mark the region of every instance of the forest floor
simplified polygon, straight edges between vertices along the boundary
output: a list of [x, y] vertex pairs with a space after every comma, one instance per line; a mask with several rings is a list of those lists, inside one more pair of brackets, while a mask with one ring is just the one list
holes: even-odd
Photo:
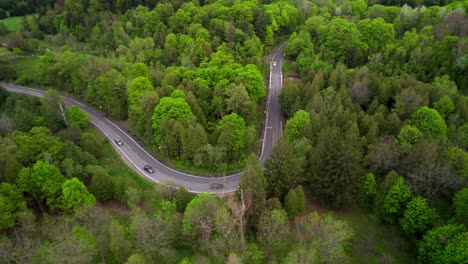
[[21, 16], [17, 17], [11, 17], [0, 20], [0, 23], [3, 23], [9, 32], [15, 32], [19, 30], [21, 30], [23, 22], [23, 17]]
[[[327, 213], [332, 213], [339, 217], [343, 221], [347, 222], [354, 232], [354, 237], [350, 244], [349, 251], [354, 263], [378, 263], [382, 264], [391, 263], [416, 263], [414, 248], [410, 243], [405, 240], [399, 226], [385, 224], [379, 218], [368, 211], [360, 208], [356, 206], [339, 209], [331, 209], [327, 208], [321, 204], [317, 200], [307, 199], [306, 210], [305, 214], [294, 219], [294, 221], [300, 221], [308, 214], [312, 212], [317, 212], [321, 215]], [[308, 198], [313, 197], [310, 188], [304, 187], [304, 192]]]

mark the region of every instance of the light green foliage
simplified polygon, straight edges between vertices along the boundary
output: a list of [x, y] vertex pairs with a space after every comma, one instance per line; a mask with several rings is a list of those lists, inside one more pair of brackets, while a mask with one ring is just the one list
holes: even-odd
[[95, 257], [98, 255], [97, 244], [96, 236], [85, 227], [77, 225], [75, 225], [72, 229], [72, 234], [73, 232], [74, 239], [78, 245], [78, 247], [88, 255], [90, 255]]
[[[463, 263], [459, 262], [450, 261], [452, 256], [447, 255], [447, 248], [450, 244], [453, 250], [457, 245], [463, 248], [463, 243], [467, 242], [457, 241], [456, 237], [464, 233], [466, 234], [466, 227], [462, 225], [447, 224], [433, 229], [429, 231], [424, 235], [422, 239], [418, 244], [418, 259], [420, 263]], [[463, 254], [459, 255], [463, 257]]]
[[149, 81], [150, 77], [150, 74], [147, 66], [143, 63], [139, 62], [140, 63], [135, 63], [131, 65], [124, 68], [123, 72], [126, 77], [131, 80], [132, 80], [138, 77], [146, 77]]
[[176, 202], [170, 201], [165, 199], [161, 199], [159, 203], [158, 208], [154, 215], [155, 219], [156, 219], [163, 222], [164, 223], [168, 223], [172, 218], [176, 212], [177, 206]]
[[359, 185], [359, 196], [361, 200], [364, 205], [369, 206], [373, 204], [374, 199], [377, 194], [377, 189], [376, 180], [374, 174], [370, 173], [368, 173], [361, 181]]
[[412, 198], [412, 200], [406, 205], [406, 209], [403, 216], [400, 220], [400, 224], [404, 232], [409, 236], [413, 236], [417, 238], [421, 237], [425, 232], [432, 228], [435, 222], [439, 217], [438, 213], [433, 209], [428, 207], [427, 200], [419, 196]]
[[189, 193], [185, 188], [186, 187], [181, 186], [177, 191], [175, 194], [174, 199], [177, 206], [177, 211], [180, 212], [184, 212], [187, 206], [193, 198], [192, 194]]
[[0, 230], [14, 226], [20, 212], [22, 210], [26, 208], [26, 204], [23, 196], [16, 186], [8, 183], [0, 183]]
[[52, 208], [58, 208], [67, 211], [75, 208], [76, 207], [81, 205], [90, 206], [94, 205], [96, 200], [94, 196], [88, 192], [87, 188], [81, 181], [76, 178], [71, 179], [67, 180], [62, 184], [62, 193], [58, 202], [56, 205], [51, 205]]
[[301, 32], [298, 34], [294, 31], [289, 38], [289, 40], [284, 49], [285, 54], [293, 58], [296, 58], [298, 54], [302, 51], [307, 48], [313, 48], [309, 46], [311, 45], [310, 35], [305, 32]]
[[34, 165], [32, 168], [25, 168], [20, 171], [17, 183], [19, 188], [33, 197], [34, 197], [41, 207], [42, 202], [45, 200], [48, 206], [52, 208], [56, 208], [62, 193], [62, 185], [66, 180], [66, 179], [55, 166], [49, 164], [43, 161], [39, 160]]
[[23, 164], [29, 164], [35, 161], [44, 157], [46, 153], [52, 157], [54, 157], [59, 154], [63, 146], [63, 144], [55, 137], [51, 136], [50, 130], [44, 127], [33, 127], [29, 132], [25, 133], [18, 133], [15, 138], [17, 146], [17, 156]]
[[303, 132], [302, 131], [306, 125], [311, 123], [310, 117], [309, 113], [303, 110], [300, 110], [296, 112], [292, 118], [288, 120], [285, 127], [285, 131], [288, 137], [288, 140], [291, 142], [295, 140], [299, 139], [303, 136]]
[[280, 243], [290, 231], [289, 228], [287, 213], [281, 209], [276, 209], [274, 210], [266, 210], [261, 216], [259, 222], [257, 226], [257, 237], [258, 241], [264, 245], [265, 247], [270, 248]]
[[150, 80], [146, 77], [140, 76], [141, 77], [137, 77], [130, 82], [128, 87], [127, 90], [129, 106], [129, 114], [130, 118], [132, 118], [136, 116], [138, 110], [139, 102], [140, 95], [145, 92], [152, 91], [154, 90]]
[[155, 107], [153, 116], [152, 117], [152, 125], [156, 132], [156, 142], [163, 143], [163, 132], [161, 126], [161, 124], [164, 120], [168, 121], [173, 119], [179, 121], [184, 121], [188, 122], [196, 119], [194, 115], [193, 115], [189, 105], [183, 98], [164, 97], [160, 100], [159, 104]]
[[244, 119], [235, 113], [224, 116], [220, 121], [217, 126], [217, 128], [220, 134], [218, 140], [218, 144], [225, 147], [228, 153], [235, 152], [239, 151], [245, 147], [246, 141], [246, 125]]
[[371, 20], [367, 19], [359, 21], [358, 25], [359, 31], [363, 34], [363, 39], [367, 44], [372, 51], [378, 51], [384, 49], [385, 45], [390, 44], [395, 40], [395, 36], [394, 25], [386, 22], [381, 18], [377, 18]]
[[342, 18], [335, 17], [328, 26], [325, 26], [319, 29], [319, 37], [322, 41], [323, 45], [326, 49], [329, 56], [333, 59], [339, 61], [346, 61], [347, 64], [356, 65], [362, 58], [363, 54], [368, 48], [367, 44], [363, 42], [363, 37], [357, 28], [356, 25]]
[[291, 258], [295, 259], [304, 257], [304, 261], [298, 263], [316, 263], [313, 261], [317, 261], [320, 263], [345, 263], [349, 262], [350, 258], [347, 252], [348, 243], [353, 237], [353, 231], [346, 222], [338, 219], [332, 214], [328, 213], [323, 216], [320, 215], [316, 212], [309, 214], [306, 218], [293, 227], [293, 236], [296, 244], [299, 248], [293, 251], [288, 255], [287, 260]]
[[411, 199], [411, 192], [409, 188], [405, 185], [403, 177], [398, 177], [392, 185], [385, 196], [383, 207], [385, 216], [385, 220], [390, 223], [396, 223], [402, 214], [407, 202]]
[[295, 247], [295, 249], [289, 252], [287, 256], [282, 260], [282, 263], [287, 264], [303, 264], [316, 263], [320, 263], [320, 256], [317, 248], [313, 246], [302, 246], [298, 247]]
[[265, 96], [266, 92], [265, 88], [262, 74], [256, 66], [252, 64], [248, 64], [242, 68], [244, 69], [237, 71], [236, 79], [244, 84], [249, 94], [253, 101], [257, 103], [259, 99]]
[[71, 107], [67, 109], [66, 113], [67, 119], [69, 126], [77, 125], [81, 128], [83, 129], [87, 127], [89, 122], [91, 119], [91, 117], [77, 106], [71, 106]]
[[455, 107], [454, 103], [451, 98], [447, 96], [443, 96], [443, 97], [438, 100], [438, 101], [434, 103], [434, 108], [444, 117], [446, 117], [454, 111]]
[[122, 225], [116, 220], [112, 218], [109, 228], [109, 235], [110, 237], [109, 248], [114, 257], [118, 261], [124, 261], [128, 256], [130, 254], [132, 245], [130, 240], [126, 237], [128, 236], [127, 232], [128, 232], [126, 227]]
[[216, 168], [220, 168], [220, 167], [225, 159], [225, 149], [221, 147], [215, 146], [215, 147], [210, 144], [206, 144], [200, 148], [194, 158], [194, 164], [199, 167]]
[[423, 133], [416, 127], [411, 125], [407, 125], [401, 129], [399, 133], [398, 138], [400, 146], [404, 149], [410, 149], [412, 145], [417, 144], [423, 137]]
[[453, 206], [455, 213], [456, 217], [463, 223], [467, 223], [468, 221], [468, 187], [465, 187], [457, 192], [453, 197]]
[[[182, 222], [182, 232], [186, 240], [190, 243], [191, 247], [198, 250], [211, 252], [211, 254], [227, 254], [229, 250], [232, 250], [232, 246], [238, 245], [238, 238], [237, 233], [230, 224], [230, 214], [223, 202], [218, 198], [210, 194], [202, 193], [196, 197], [187, 205]], [[217, 245], [217, 248], [213, 248], [212, 245]]]
[[13, 48], [12, 54], [16, 56], [20, 56], [24, 55], [24, 51], [19, 48]]
[[426, 107], [422, 107], [411, 115], [411, 120], [418, 129], [423, 132], [428, 131], [433, 138], [437, 138], [445, 141], [447, 127], [445, 122], [437, 110]]
[[255, 243], [249, 243], [247, 246], [247, 250], [243, 256], [243, 260], [247, 262], [248, 263], [264, 263], [265, 256], [261, 248]]
[[468, 259], [468, 251], [466, 250], [468, 247], [468, 232], [464, 232], [457, 235], [451, 240], [448, 242], [446, 247], [445, 248], [445, 255], [444, 257], [445, 263], [452, 263], [454, 264], [459, 263], [466, 263]]
[[185, 99], [186, 97], [185, 92], [181, 90], [175, 89], [177, 90], [175, 90], [171, 93], [170, 97], [175, 99], [180, 98]]
[[126, 264], [146, 264], [147, 262], [145, 256], [141, 254], [135, 253], [136, 254], [132, 254], [125, 263]]

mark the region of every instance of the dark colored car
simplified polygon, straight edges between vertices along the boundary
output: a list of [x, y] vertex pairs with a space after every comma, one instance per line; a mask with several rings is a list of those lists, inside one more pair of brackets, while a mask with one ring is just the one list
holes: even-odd
[[115, 141], [114, 139], [115, 143], [119, 146], [123, 145], [123, 142], [119, 139], [115, 139]]
[[150, 166], [149, 165], [145, 165], [143, 168], [145, 171], [151, 174], [154, 173], [154, 169]]
[[212, 183], [211, 185], [211, 189], [214, 190], [216, 190], [224, 188], [224, 185], [220, 183]]

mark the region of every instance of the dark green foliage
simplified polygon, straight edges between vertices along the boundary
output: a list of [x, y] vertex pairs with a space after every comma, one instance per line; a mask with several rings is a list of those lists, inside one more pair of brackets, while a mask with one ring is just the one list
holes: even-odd
[[92, 167], [92, 174], [91, 183], [89, 187], [89, 190], [94, 196], [98, 201], [103, 201], [108, 200], [114, 198], [114, 182], [112, 178], [108, 174], [106, 170], [101, 167]]
[[14, 80], [17, 78], [17, 74], [14, 68], [9, 65], [0, 64], [0, 80], [3, 81], [7, 81]]
[[310, 182], [315, 197], [327, 204], [334, 206], [341, 206], [351, 198], [351, 194], [354, 190], [358, 183], [362, 174], [362, 148], [359, 141], [359, 135], [354, 126], [344, 134], [336, 127], [328, 127], [321, 130], [317, 139], [317, 145], [312, 155], [311, 167], [312, 175]]
[[183, 186], [179, 188], [175, 194], [174, 199], [176, 203], [178, 212], [184, 212], [186, 207], [190, 202], [193, 198], [192, 194], [190, 194]]
[[456, 218], [462, 223], [466, 224], [468, 220], [468, 188], [466, 187], [457, 192], [453, 197], [453, 206], [455, 213]]
[[4, 168], [4, 178], [6, 182], [14, 183], [15, 182], [19, 172], [23, 167], [22, 165], [16, 158], [12, 157], [7, 160], [6, 160]]
[[284, 197], [291, 188], [298, 182], [300, 175], [300, 168], [295, 160], [292, 147], [289, 143], [286, 138], [282, 137], [272, 151], [265, 165], [265, 176], [267, 183], [267, 191], [268, 197], [277, 197], [280, 199], [284, 199]]
[[96, 135], [91, 133], [84, 133], [83, 135], [82, 133], [81, 144], [83, 150], [91, 154], [97, 159], [99, 159], [102, 155], [102, 144], [104, 143], [101, 143]]
[[267, 186], [267, 182], [265, 177], [263, 168], [260, 165], [259, 161], [255, 155], [251, 155], [248, 160], [245, 170], [240, 179], [239, 187], [241, 189], [244, 201], [250, 205], [246, 213], [248, 221], [251, 226], [255, 226], [261, 213], [266, 206]]
[[304, 213], [306, 204], [305, 196], [303, 190], [301, 186], [291, 189], [288, 193], [285, 198], [284, 205], [285, 210], [290, 218], [293, 218], [300, 215]]

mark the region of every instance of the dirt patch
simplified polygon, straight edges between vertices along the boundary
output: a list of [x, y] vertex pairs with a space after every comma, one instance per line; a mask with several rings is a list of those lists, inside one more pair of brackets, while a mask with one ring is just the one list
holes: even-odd
[[380, 260], [378, 261], [382, 264], [389, 264], [390, 262], [388, 259], [379, 252], [376, 250], [371, 246], [355, 241], [351, 241], [354, 245], [358, 247], [367, 251], [372, 254]]
[[131, 215], [131, 209], [117, 200], [113, 199], [111, 200], [110, 200], [99, 202], [100, 205], [104, 208], [116, 213], [124, 215]]

